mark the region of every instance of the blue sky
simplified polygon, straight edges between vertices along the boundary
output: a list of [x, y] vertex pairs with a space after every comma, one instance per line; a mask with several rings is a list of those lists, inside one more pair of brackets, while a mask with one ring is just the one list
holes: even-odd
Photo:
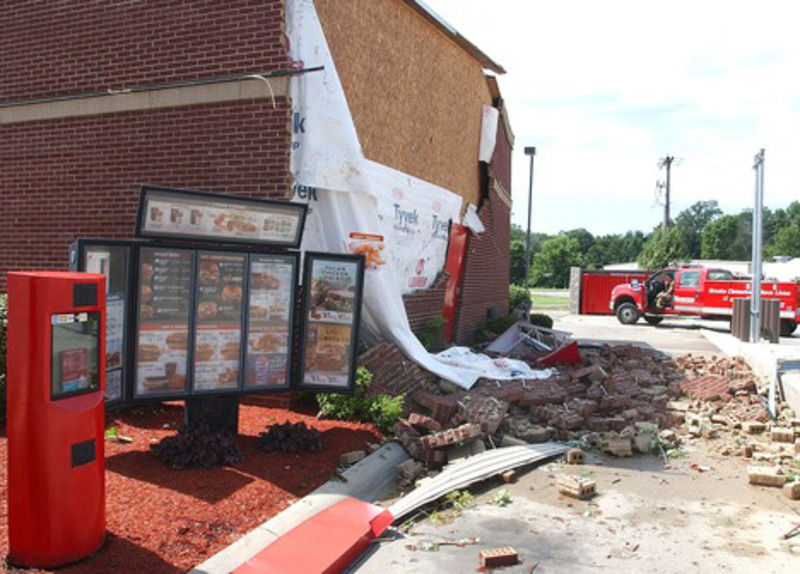
[[657, 167], [658, 159], [668, 154], [678, 158], [672, 172], [673, 216], [696, 201], [715, 198], [726, 212], [735, 212], [752, 205], [754, 186], [753, 157], [761, 147], [766, 148], [765, 203], [770, 208], [783, 207], [800, 196], [800, 3], [787, 1], [673, 1], [665, 4], [645, 1], [424, 0], [426, 4], [508, 70], [499, 80], [516, 137], [513, 161], [513, 222], [525, 226], [527, 214], [528, 161], [522, 147], [536, 145], [533, 202], [533, 230], [551, 233], [582, 226], [597, 234], [651, 229], [661, 221], [662, 209], [655, 201], [656, 181], [665, 176]]

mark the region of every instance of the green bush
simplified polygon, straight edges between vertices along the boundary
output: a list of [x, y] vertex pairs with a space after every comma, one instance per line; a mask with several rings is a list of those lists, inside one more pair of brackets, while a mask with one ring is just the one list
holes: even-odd
[[7, 343], [6, 339], [7, 317], [7, 296], [0, 294], [0, 420], [5, 419], [6, 411], [6, 363]]
[[531, 299], [529, 291], [523, 286], [512, 284], [509, 287], [509, 310], [512, 311], [518, 307], [521, 303], [526, 303], [530, 306]]
[[553, 326], [553, 319], [549, 316], [544, 314], [536, 313], [530, 314], [529, 322], [535, 325], [546, 328], [551, 329]]
[[444, 317], [440, 316], [429, 320], [422, 326], [416, 334], [421, 344], [430, 352], [436, 352], [441, 351], [444, 347], [444, 334], [443, 330], [446, 324]]
[[326, 418], [341, 420], [352, 420], [364, 422], [372, 422], [385, 433], [390, 432], [399, 418], [403, 414], [404, 402], [404, 396], [391, 397], [387, 395], [369, 395], [368, 391], [373, 375], [363, 367], [359, 367], [356, 372], [356, 387], [354, 393], [349, 395], [341, 394], [317, 394], [317, 402], [320, 408], [320, 415]]
[[496, 334], [502, 334], [518, 320], [514, 315], [505, 315], [507, 316], [498, 317], [487, 321], [484, 326], [483, 329]]

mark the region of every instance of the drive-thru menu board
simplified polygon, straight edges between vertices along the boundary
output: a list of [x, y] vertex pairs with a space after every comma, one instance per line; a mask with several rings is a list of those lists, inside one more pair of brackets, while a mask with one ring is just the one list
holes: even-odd
[[145, 186], [142, 191], [136, 234], [143, 237], [175, 237], [244, 243], [296, 247], [299, 243], [307, 206], [302, 204], [221, 196], [196, 192], [149, 187]]
[[301, 360], [300, 388], [324, 390], [349, 390], [355, 365], [355, 357], [363, 280], [364, 262], [362, 257], [314, 253], [307, 253], [304, 272], [304, 294], [303, 349]]
[[247, 356], [245, 368], [245, 386], [249, 388], [287, 388], [290, 384], [290, 356], [297, 275], [297, 258], [293, 255], [257, 255], [253, 254], [250, 263], [247, 344]]
[[242, 254], [211, 252], [199, 252], [198, 257], [198, 269], [196, 287], [196, 312], [194, 355], [193, 386], [194, 391], [218, 391], [238, 389], [241, 360], [241, 339], [243, 311], [244, 280], [246, 256]]
[[106, 378], [105, 400], [112, 403], [124, 399], [123, 381], [126, 357], [125, 346], [125, 324], [127, 292], [129, 247], [122, 245], [89, 245], [82, 254], [84, 271], [106, 275]]
[[193, 252], [187, 250], [142, 247], [140, 251], [139, 261], [138, 312], [138, 329], [135, 395], [141, 397], [174, 393], [185, 391], [187, 367], [187, 349], [189, 336], [190, 305], [193, 280]]

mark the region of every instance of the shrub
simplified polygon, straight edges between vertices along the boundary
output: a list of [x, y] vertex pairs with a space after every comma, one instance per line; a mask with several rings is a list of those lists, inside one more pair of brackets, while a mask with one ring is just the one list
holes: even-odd
[[444, 348], [443, 330], [446, 324], [444, 317], [440, 316], [426, 322], [416, 334], [421, 344], [430, 352], [438, 352]]
[[512, 284], [509, 287], [509, 309], [512, 311], [525, 302], [529, 307], [531, 300], [529, 291], [523, 286]]
[[529, 322], [535, 325], [546, 328], [551, 329], [553, 326], [553, 319], [549, 316], [544, 314], [536, 313], [530, 314]]
[[403, 396], [391, 397], [385, 394], [375, 395], [369, 395], [368, 391], [373, 376], [365, 367], [359, 367], [356, 372], [356, 385], [354, 393], [349, 395], [341, 394], [317, 394], [317, 400], [322, 417], [340, 420], [351, 420], [374, 423], [384, 433], [390, 432], [399, 417], [403, 414], [404, 402]]

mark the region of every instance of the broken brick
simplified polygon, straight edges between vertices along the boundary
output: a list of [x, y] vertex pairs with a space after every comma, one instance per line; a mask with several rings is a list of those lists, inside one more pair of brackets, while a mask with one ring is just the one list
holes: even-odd
[[596, 494], [596, 481], [583, 477], [561, 474], [557, 480], [557, 488], [560, 493], [574, 498], [585, 499], [592, 497]]
[[575, 448], [567, 450], [566, 455], [566, 460], [567, 464], [583, 464], [584, 462], [585, 454], [583, 450]]
[[795, 481], [790, 483], [786, 483], [783, 487], [783, 491], [786, 497], [792, 500], [800, 500], [800, 481]]
[[416, 413], [411, 413], [408, 419], [408, 423], [414, 427], [419, 432], [434, 432], [442, 430], [442, 425], [437, 421], [431, 417], [430, 417]]
[[480, 567], [488, 569], [518, 564], [518, 553], [511, 547], [504, 547], [494, 549], [486, 549], [479, 552], [479, 559]]
[[431, 435], [423, 436], [419, 439], [420, 443], [424, 449], [435, 449], [454, 444], [479, 436], [482, 432], [478, 425], [468, 423], [455, 428], [444, 430]]
[[787, 482], [788, 478], [780, 467], [776, 467], [749, 466], [747, 471], [749, 484], [758, 485], [781, 487]]
[[794, 443], [794, 430], [790, 428], [774, 427], [771, 430], [770, 435], [773, 442]]

